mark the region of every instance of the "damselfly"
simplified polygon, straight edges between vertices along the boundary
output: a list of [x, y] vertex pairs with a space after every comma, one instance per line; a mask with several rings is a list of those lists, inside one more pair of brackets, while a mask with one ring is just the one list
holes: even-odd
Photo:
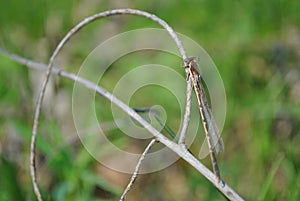
[[197, 57], [191, 57], [185, 60], [187, 66], [185, 67], [189, 69], [189, 75], [192, 79], [192, 81], [194, 89], [197, 99], [202, 122], [206, 136], [207, 142], [209, 148], [210, 156], [211, 159], [214, 172], [218, 180], [221, 181], [220, 173], [219, 170], [216, 159], [214, 150], [218, 153], [222, 151], [223, 151], [224, 147], [223, 141], [220, 135], [218, 128], [214, 119], [210, 108], [205, 94], [204, 88], [201, 82], [201, 76], [197, 62], [198, 62], [199, 58]]

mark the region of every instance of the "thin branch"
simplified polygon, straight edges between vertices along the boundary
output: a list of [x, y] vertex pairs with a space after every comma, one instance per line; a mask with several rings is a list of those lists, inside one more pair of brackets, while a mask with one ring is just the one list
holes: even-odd
[[[35, 163], [35, 146], [38, 126], [41, 109], [46, 89], [53, 66], [54, 61], [59, 53], [70, 38], [75, 35], [78, 31], [86, 25], [95, 20], [114, 15], [125, 14], [129, 14], [141, 16], [148, 18], [156, 22], [166, 29], [175, 42], [178, 47], [184, 61], [187, 57], [187, 56], [182, 44], [182, 43], [179, 39], [176, 34], [170, 26], [163, 20], [152, 14], [143, 11], [130, 9], [117, 9], [115, 10], [111, 10], [102, 12], [86, 18], [69, 31], [66, 35], [61, 41], [56, 48], [50, 58], [45, 77], [40, 94], [38, 100], [37, 104], [34, 118], [34, 122], [32, 131], [30, 159], [30, 166], [31, 166], [30, 170], [35, 193], [39, 201], [42, 201], [41, 195], [37, 183]], [[130, 113], [136, 113], [131, 109]], [[121, 104], [124, 105], [126, 104]]]
[[135, 168], [135, 170], [130, 180], [120, 199], [120, 201], [124, 201], [127, 194], [130, 190], [137, 177], [143, 160], [144, 160], [145, 156], [156, 141], [155, 139], [152, 139], [145, 149], [140, 158]]
[[[83, 78], [79, 77], [74, 74], [55, 68], [51, 69], [51, 73], [67, 78], [85, 86], [87, 89], [94, 90], [99, 94], [103, 96], [119, 107], [133, 118], [143, 126], [159, 141], [170, 149], [179, 156], [186, 161], [199, 172], [205, 177], [221, 192], [228, 198], [231, 200], [241, 201], [243, 200], [230, 186], [225, 183], [223, 185], [219, 185], [215, 175], [206, 167], [194, 156], [187, 150], [185, 146], [182, 146], [173, 142], [167, 138], [153, 127], [139, 115], [131, 108], [108, 92], [101, 87], [90, 81]], [[5, 55], [18, 62], [34, 69], [43, 70], [47, 70], [47, 65], [43, 64], [37, 62], [31, 61], [11, 53], [6, 53], [8, 52], [0, 48], [0, 52]]]
[[186, 105], [184, 119], [182, 129], [180, 133], [179, 139], [178, 142], [180, 144], [185, 145], [185, 142], [188, 128], [190, 117], [191, 107], [192, 99], [191, 101], [192, 95], [192, 88], [191, 79], [189, 78], [187, 82], [186, 97]]

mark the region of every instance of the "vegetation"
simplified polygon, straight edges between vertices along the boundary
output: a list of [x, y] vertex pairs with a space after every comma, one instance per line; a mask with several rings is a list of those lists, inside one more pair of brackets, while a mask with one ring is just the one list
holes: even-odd
[[[224, 82], [227, 99], [227, 113], [225, 127], [222, 132], [225, 150], [218, 158], [222, 178], [247, 200], [300, 200], [300, 135], [299, 131], [300, 125], [300, 3], [296, 0], [283, 2], [278, 0], [264, 2], [252, 0], [234, 2], [222, 1], [125, 1], [69, 1], [53, 2], [48, 0], [32, 2], [12, 1], [2, 2], [0, 9], [0, 46], [30, 59], [47, 63], [51, 53], [66, 32], [83, 18], [100, 11], [123, 7], [137, 8], [157, 15], [169, 23], [176, 31], [187, 35], [203, 46], [213, 59]], [[79, 141], [72, 121], [71, 106], [73, 83], [54, 76], [52, 88], [43, 110], [41, 126], [37, 144], [38, 154], [38, 178], [45, 200], [117, 200], [128, 182], [130, 175], [119, 173], [104, 167], [91, 156]], [[30, 139], [34, 110], [43, 74], [18, 64], [0, 54], [0, 158], [0, 200], [34, 200], [29, 170], [29, 155]], [[128, 200], [219, 200], [224, 198], [203, 176], [180, 160], [171, 166], [161, 171], [139, 176], [135, 185], [128, 195]], [[131, 16], [118, 16], [99, 22], [95, 22], [76, 36], [59, 57], [58, 65], [70, 72], [76, 72], [88, 53], [96, 44], [118, 33], [138, 28], [157, 27], [154, 23], [145, 19]], [[111, 91], [117, 80], [126, 72], [136, 66], [150, 62], [172, 66], [176, 71], [184, 75], [180, 60], [165, 54], [150, 51], [134, 53], [117, 61], [108, 72], [102, 84]], [[169, 92], [154, 88], [146, 88], [135, 95], [130, 104], [139, 107], [146, 107], [150, 105], [162, 105], [168, 113], [167, 125], [175, 131], [178, 127], [181, 115], [176, 105], [170, 104], [172, 96]], [[146, 144], [139, 145], [140, 141], [128, 139], [118, 128], [109, 131], [109, 139], [120, 148], [135, 145], [136, 153], [141, 153]], [[111, 112], [100, 110], [110, 104], [102, 98], [97, 96], [99, 116], [104, 121], [111, 121]], [[209, 158], [202, 160], [206, 165], [210, 166]], [[197, 145], [193, 145], [196, 155]]]

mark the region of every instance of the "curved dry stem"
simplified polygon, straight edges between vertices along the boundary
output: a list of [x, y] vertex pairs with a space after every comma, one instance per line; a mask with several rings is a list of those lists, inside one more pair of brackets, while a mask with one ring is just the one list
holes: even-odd
[[[53, 66], [54, 61], [58, 54], [69, 39], [74, 35], [82, 28], [86, 25], [97, 19], [113, 15], [126, 14], [136, 15], [145, 17], [152, 20], [156, 22], [168, 31], [168, 32], [175, 42], [179, 49], [180, 54], [181, 54], [184, 61], [186, 60], [187, 56], [182, 44], [178, 37], [171, 27], [163, 20], [152, 14], [143, 11], [131, 9], [117, 9], [115, 10], [111, 10], [102, 12], [86, 18], [69, 31], [66, 35], [61, 41], [54, 51], [49, 61], [48, 65], [45, 79], [42, 85], [42, 88], [38, 100], [35, 113], [31, 141], [30, 164], [30, 170], [35, 193], [39, 201], [42, 200], [40, 192], [37, 183], [35, 161], [35, 146], [38, 126], [42, 103], [44, 98], [45, 92]], [[135, 111], [130, 111], [133, 112]]]
[[124, 201], [126, 196], [130, 190], [137, 177], [141, 166], [146, 154], [148, 153], [150, 149], [156, 141], [156, 139], [152, 139], [145, 149], [140, 158], [137, 164], [134, 172], [126, 188], [121, 196], [120, 201]]
[[[127, 105], [99, 86], [83, 78], [79, 77], [74, 74], [54, 68], [50, 72], [77, 82], [81, 84], [91, 90], [95, 90], [99, 94], [103, 96], [119, 107], [124, 111], [134, 118], [138, 122], [143, 126], [162, 143], [165, 145], [196, 169], [204, 176], [230, 200], [243, 200], [230, 186], [225, 183], [221, 186], [218, 182], [214, 174], [207, 168], [195, 157], [188, 151], [184, 145], [177, 144], [167, 138], [160, 133], [154, 128], [146, 121]], [[43, 64], [29, 60], [14, 54], [9, 53], [6, 51], [0, 48], [0, 52], [5, 55], [18, 62], [34, 69], [43, 70], [47, 70], [47, 65]]]
[[187, 83], [186, 96], [186, 105], [184, 117], [183, 126], [181, 131], [180, 134], [178, 142], [180, 144], [185, 144], [185, 141], [188, 128], [190, 118], [191, 106], [192, 100], [191, 102], [192, 94], [192, 86], [191, 79], [189, 78]]

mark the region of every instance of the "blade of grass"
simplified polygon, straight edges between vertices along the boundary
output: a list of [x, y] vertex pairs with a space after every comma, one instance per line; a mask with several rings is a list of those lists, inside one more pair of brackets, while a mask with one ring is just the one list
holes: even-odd
[[175, 133], [167, 124], [163, 124], [163, 123], [156, 115], [155, 118], [158, 122], [163, 128], [171, 137], [173, 139], [177, 142], [178, 142], [178, 139]]
[[132, 108], [138, 113], [148, 113], [152, 112], [154, 117], [156, 120], [170, 136], [174, 141], [175, 139], [175, 142], [178, 142], [178, 139], [175, 133], [168, 125], [163, 123], [158, 117], [157, 114], [159, 114], [159, 112], [154, 110], [155, 109], [147, 108]]
[[269, 173], [266, 179], [262, 189], [259, 195], [257, 200], [260, 201], [266, 200], [267, 193], [269, 192], [271, 185], [274, 179], [275, 175], [279, 168], [282, 162], [285, 157], [283, 154], [279, 154], [276, 158], [276, 160], [273, 164]]

